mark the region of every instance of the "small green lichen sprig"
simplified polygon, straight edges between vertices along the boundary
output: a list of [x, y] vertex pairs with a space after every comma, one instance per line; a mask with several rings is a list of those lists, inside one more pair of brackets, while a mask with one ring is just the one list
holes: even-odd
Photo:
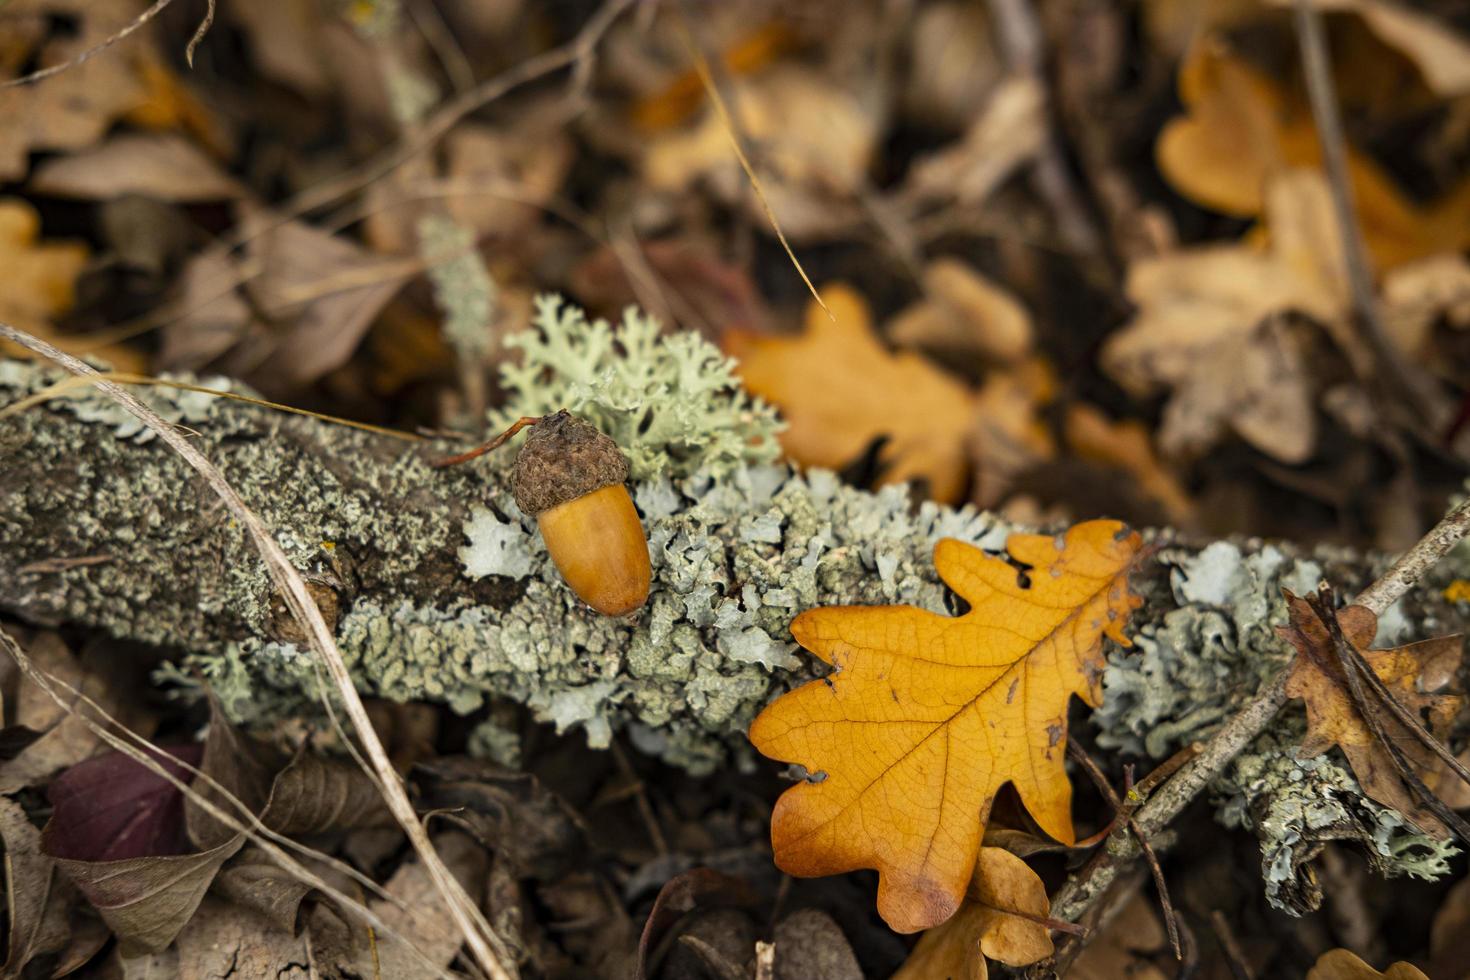
[[741, 467], [774, 462], [780, 451], [776, 436], [782, 427], [773, 408], [745, 394], [733, 372], [734, 362], [694, 332], [663, 335], [658, 321], [630, 306], [616, 328], [603, 319], [589, 320], [582, 310], [553, 294], [536, 296], [532, 328], [506, 337], [506, 345], [522, 350], [521, 362], [502, 366], [502, 384], [512, 397], [504, 410], [490, 414], [491, 430], [506, 428], [518, 416], [547, 414], [563, 407], [585, 417], [618, 443], [630, 460], [632, 479], [684, 478], [699, 472], [721, 479]]

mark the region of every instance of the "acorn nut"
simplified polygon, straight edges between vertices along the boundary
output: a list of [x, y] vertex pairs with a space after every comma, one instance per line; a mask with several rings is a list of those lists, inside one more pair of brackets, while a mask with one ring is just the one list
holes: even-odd
[[587, 422], [564, 410], [544, 417], [531, 426], [512, 471], [512, 491], [522, 512], [535, 516], [548, 551], [567, 584], [584, 602], [603, 615], [622, 616], [643, 607], [649, 594], [651, 573], [648, 545], [641, 522], [625, 484], [629, 476], [628, 463], [615, 441]]

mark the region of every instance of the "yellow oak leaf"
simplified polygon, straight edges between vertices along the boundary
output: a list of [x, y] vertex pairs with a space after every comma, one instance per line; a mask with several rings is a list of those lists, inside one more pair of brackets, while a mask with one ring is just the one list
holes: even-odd
[[910, 606], [817, 608], [798, 615], [790, 629], [799, 643], [835, 668], [832, 674], [780, 697], [757, 717], [749, 733], [755, 747], [770, 758], [802, 765], [814, 778], [784, 792], [771, 817], [774, 860], [787, 873], [814, 877], [872, 867], [879, 872], [878, 911], [891, 927], [904, 933], [932, 927], [956, 913], [973, 872], [994, 795], [1009, 781], [1042, 830], [1064, 843], [1072, 843], [1071, 786], [1064, 770], [1067, 707], [1072, 694], [1095, 706], [1101, 702], [1102, 637], [1127, 645], [1122, 626], [1141, 600], [1129, 592], [1126, 577], [1141, 548], [1140, 536], [1116, 521], [1089, 521], [1056, 536], [1013, 534], [1001, 556], [949, 538], [935, 545], [935, 569], [971, 610], [954, 618]]
[[1050, 903], [1041, 879], [1022, 859], [999, 847], [982, 847], [963, 905], [953, 917], [923, 935], [892, 980], [985, 980], [988, 976], [987, 957], [1012, 966], [1027, 966], [1052, 954], [1054, 947], [1048, 930], [1039, 920], [1049, 916]]
[[[1305, 702], [1309, 727], [1300, 748], [1304, 756], [1316, 756], [1335, 745], [1341, 748], [1367, 796], [1400, 812], [1423, 831], [1442, 837], [1448, 831], [1432, 813], [1417, 802], [1386, 749], [1354, 704], [1327, 629], [1306, 600], [1287, 592], [1289, 623], [1277, 630], [1298, 651], [1288, 674], [1286, 693]], [[1451, 682], [1460, 664], [1462, 640], [1459, 635], [1435, 638], [1391, 649], [1369, 650], [1377, 628], [1377, 616], [1362, 606], [1350, 605], [1336, 613], [1345, 639], [1359, 650], [1390, 691], [1435, 735], [1443, 740], [1464, 698], [1457, 695], [1431, 693]], [[1457, 781], [1434, 754], [1385, 708], [1375, 709], [1378, 721], [1429, 789], [1436, 792]]]
[[808, 308], [804, 333], [794, 337], [763, 336], [743, 331], [726, 332], [724, 349], [739, 359], [738, 371], [747, 390], [779, 406], [789, 426], [780, 437], [785, 453], [800, 464], [838, 469], [858, 459], [879, 437], [888, 437], [882, 453], [884, 483], [924, 479], [934, 500], [957, 502], [964, 492], [969, 466], [966, 441], [975, 428], [978, 403], [975, 391], [914, 353], [888, 351], [874, 334], [866, 302], [850, 287], [834, 283], [820, 292], [835, 321], [814, 302]]

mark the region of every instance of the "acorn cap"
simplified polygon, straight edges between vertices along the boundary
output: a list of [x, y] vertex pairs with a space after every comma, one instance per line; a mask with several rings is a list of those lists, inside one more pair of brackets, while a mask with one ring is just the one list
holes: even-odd
[[518, 506], [524, 512], [533, 516], [608, 486], [627, 482], [630, 466], [615, 441], [584, 420], [562, 410], [530, 426], [527, 438], [519, 452], [512, 474], [512, 490]]

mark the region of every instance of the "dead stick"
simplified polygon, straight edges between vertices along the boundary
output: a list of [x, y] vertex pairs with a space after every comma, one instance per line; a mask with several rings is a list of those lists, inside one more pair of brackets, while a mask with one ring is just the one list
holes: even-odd
[[[1286, 675], [1284, 671], [1265, 684], [1260, 691], [1205, 742], [1197, 756], [1185, 765], [1148, 800], [1139, 813], [1138, 824], [1145, 834], [1154, 835], [1167, 825], [1213, 780], [1234, 757], [1262, 733], [1286, 701]], [[1457, 505], [1379, 578], [1355, 598], [1355, 602], [1380, 616], [1422, 578], [1470, 529], [1470, 499]], [[1052, 915], [1057, 918], [1076, 921], [1089, 912], [1139, 851], [1125, 837], [1103, 851], [1060, 889], [1053, 901]], [[1067, 942], [1058, 952], [1053, 964], [1062, 969], [1081, 951], [1081, 942]]]
[[47, 358], [79, 376], [93, 377], [98, 388], [147, 425], [200, 474], [249, 533], [292, 614], [318, 653], [337, 687], [349, 717], [374, 767], [386, 803], [405, 831], [468, 944], [477, 965], [495, 980], [508, 980], [518, 974], [513, 956], [436, 852], [370, 720], [333, 635], [297, 569], [290, 562], [272, 532], [244, 502], [215, 465], [173, 427], [115, 383], [95, 377], [99, 373], [81, 361], [8, 324], [0, 322], [0, 336]]
[[1428, 393], [1433, 392], [1432, 381], [1416, 375], [1392, 345], [1378, 308], [1372, 274], [1353, 196], [1344, 136], [1321, 15], [1312, 0], [1296, 0], [1294, 14], [1309, 101], [1317, 130], [1341, 236], [1354, 313], [1359, 330], [1398, 395], [1411, 405], [1421, 421], [1429, 423], [1438, 432], [1436, 408]]
[[[1068, 741], [1067, 751], [1084, 769], [1097, 787], [1130, 829], [1139, 848], [1150, 868], [1159, 896], [1172, 949], [1177, 960], [1183, 959], [1179, 930], [1176, 916], [1158, 858], [1148, 840], [1144, 837], [1132, 815], [1136, 807], [1127, 804], [1115, 792], [1098, 765], [1073, 738]], [[1127, 789], [1130, 795], [1132, 790], [1132, 769], [1130, 765], [1125, 776]]]

